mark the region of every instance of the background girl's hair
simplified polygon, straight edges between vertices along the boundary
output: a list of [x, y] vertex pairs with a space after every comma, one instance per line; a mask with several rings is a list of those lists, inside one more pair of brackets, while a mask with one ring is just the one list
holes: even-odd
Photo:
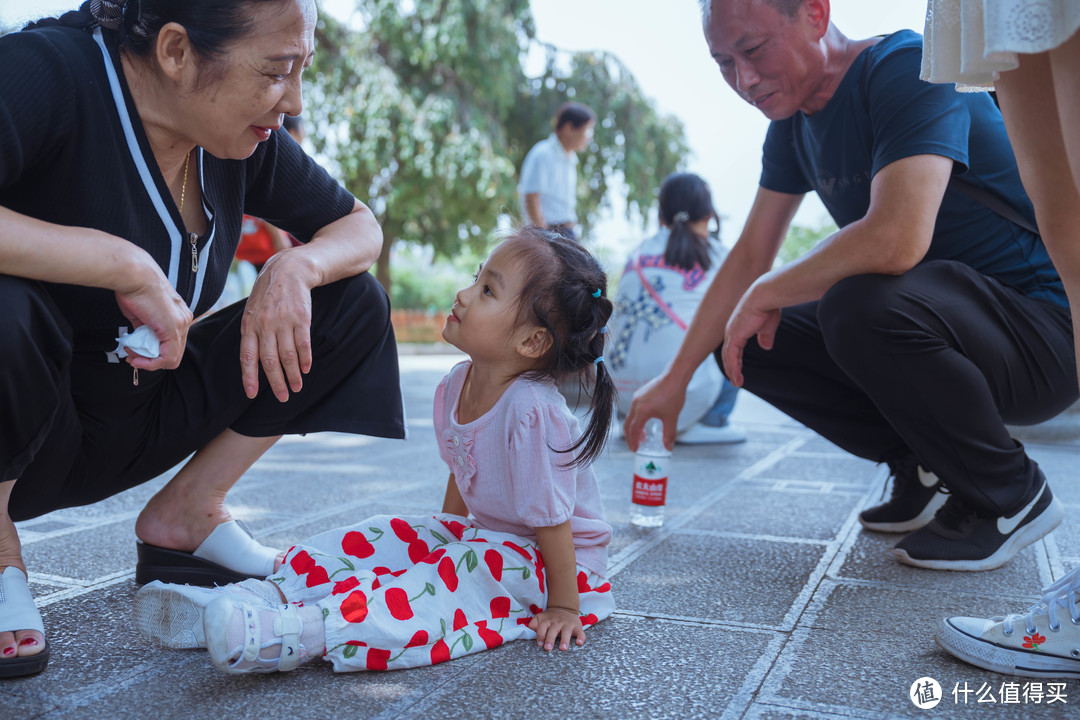
[[670, 266], [689, 271], [697, 264], [704, 272], [710, 269], [712, 262], [708, 240], [696, 234], [690, 229], [689, 224], [709, 217], [715, 214], [709, 187], [703, 179], [692, 173], [675, 173], [667, 177], [661, 186], [659, 194], [659, 214], [662, 221], [671, 229], [664, 255], [665, 262]]
[[589, 423], [579, 439], [570, 447], [556, 451], [579, 453], [568, 465], [579, 466], [592, 462], [601, 452], [607, 439], [616, 395], [615, 385], [604, 362], [595, 362], [603, 354], [605, 335], [601, 332], [613, 312], [613, 303], [606, 295], [607, 277], [600, 265], [581, 245], [554, 232], [536, 227], [525, 227], [514, 233], [507, 241], [516, 244], [516, 259], [528, 270], [517, 304], [517, 323], [530, 323], [545, 328], [550, 335], [551, 345], [535, 367], [523, 375], [527, 377], [558, 382], [595, 375], [590, 402]]
[[[105, 29], [104, 32], [115, 32], [120, 48], [133, 56], [146, 57], [152, 54], [159, 30], [168, 23], [175, 22], [183, 26], [188, 34], [194, 51], [200, 59], [207, 61], [200, 69], [199, 85], [213, 82], [224, 70], [217, 61], [221, 59], [230, 44], [252, 31], [251, 6], [266, 3], [280, 3], [282, 0], [126, 0], [106, 3], [108, 12], [118, 18], [118, 27], [114, 30]], [[23, 30], [28, 30], [56, 25], [89, 29], [101, 24], [90, 11], [91, 2], [86, 1], [76, 10], [65, 13], [58, 18], [47, 18], [26, 24]]]

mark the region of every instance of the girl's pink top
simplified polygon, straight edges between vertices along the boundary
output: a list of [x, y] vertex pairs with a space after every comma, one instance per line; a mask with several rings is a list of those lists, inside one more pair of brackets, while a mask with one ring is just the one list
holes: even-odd
[[472, 361], [465, 361], [456, 365], [437, 387], [434, 403], [434, 423], [441, 456], [448, 464], [475, 523], [487, 529], [515, 534], [535, 542], [536, 534], [532, 528], [556, 526], [570, 519], [578, 564], [602, 576], [606, 575], [607, 547], [613, 531], [605, 520], [597, 483], [591, 467], [560, 467], [573, 458], [573, 453], [559, 453], [552, 449], [567, 448], [578, 438], [578, 423], [554, 384], [518, 378], [513, 381], [489, 412], [465, 425], [457, 423], [457, 404]]

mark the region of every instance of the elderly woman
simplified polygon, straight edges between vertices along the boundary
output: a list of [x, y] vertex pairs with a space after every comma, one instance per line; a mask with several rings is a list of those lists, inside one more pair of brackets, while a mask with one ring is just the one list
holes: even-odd
[[[284, 116], [301, 113], [301, 74], [311, 60], [316, 13], [314, 0], [92, 0], [78, 10], [0, 38], [0, 64], [20, 70], [0, 78], [0, 408], [0, 678], [39, 672], [49, 660], [42, 624], [29, 592], [15, 522], [60, 508], [88, 504], [149, 480], [195, 454], [147, 504], [135, 523], [139, 547], [138, 581], [223, 582], [270, 573], [276, 552], [259, 545], [230, 519], [223, 498], [242, 474], [283, 434], [331, 430], [400, 438], [404, 431], [395, 349], [385, 294], [367, 271], [380, 252], [381, 232], [370, 211], [315, 165], [281, 128]], [[244, 211], [284, 228], [305, 244], [277, 254], [266, 264], [248, 300], [193, 323], [219, 297], [236, 247]]]

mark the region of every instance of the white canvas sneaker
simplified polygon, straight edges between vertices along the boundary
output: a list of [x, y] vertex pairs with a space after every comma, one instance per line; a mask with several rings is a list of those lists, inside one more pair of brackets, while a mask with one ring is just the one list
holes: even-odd
[[1080, 678], [1080, 566], [1046, 588], [1041, 601], [1024, 613], [986, 619], [966, 617], [945, 618], [935, 638], [938, 645], [960, 659], [984, 669], [1020, 676], [1044, 678]]

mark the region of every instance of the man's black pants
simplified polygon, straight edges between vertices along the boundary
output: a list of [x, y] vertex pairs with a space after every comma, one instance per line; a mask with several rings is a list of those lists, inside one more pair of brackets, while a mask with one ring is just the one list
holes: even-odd
[[1070, 311], [1048, 301], [1033, 299], [955, 261], [929, 261], [900, 276], [864, 275], [845, 279], [830, 289], [820, 301], [784, 309], [772, 351], [763, 351], [752, 338], [744, 351], [744, 387], [852, 454], [881, 463], [910, 451], [981, 515], [1000, 516], [1015, 508], [1036, 482], [1036, 465], [1007, 431], [1005, 424], [1034, 424], [1053, 417], [1077, 400], [1078, 392]]

